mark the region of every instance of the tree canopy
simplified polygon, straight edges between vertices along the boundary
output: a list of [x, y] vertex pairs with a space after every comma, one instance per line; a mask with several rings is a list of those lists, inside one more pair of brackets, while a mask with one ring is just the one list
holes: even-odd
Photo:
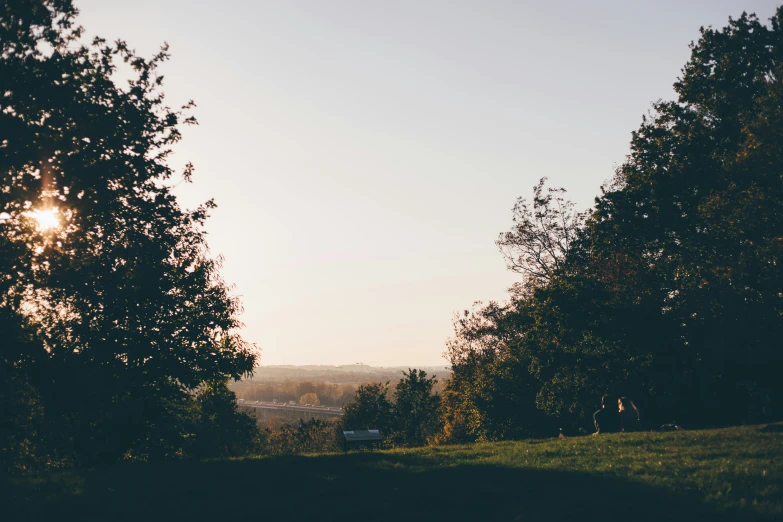
[[125, 42], [85, 41], [75, 19], [78, 12], [70, 0], [9, 0], [0, 11], [0, 252], [0, 335], [7, 340], [0, 348], [0, 379], [5, 383], [0, 402], [25, 387], [46, 424], [58, 428], [41, 431], [59, 439], [47, 441], [49, 448], [80, 462], [100, 462], [124, 457], [183, 453], [184, 428], [175, 426], [181, 408], [203, 385], [237, 378], [253, 369], [257, 353], [237, 335], [239, 303], [219, 274], [220, 262], [208, 253], [204, 227], [212, 200], [192, 211], [180, 207], [172, 190], [174, 177], [192, 178], [192, 165], [177, 173], [167, 162], [173, 146], [181, 139], [181, 126], [195, 124], [192, 101], [172, 110], [166, 103], [159, 66], [169, 57], [166, 46], [150, 59], [139, 56]]
[[532, 209], [521, 199], [514, 210], [514, 226], [498, 242], [512, 269], [525, 275], [525, 292], [512, 292], [509, 304], [491, 304], [459, 318], [448, 352], [455, 373], [444, 396], [448, 432], [456, 439], [511, 437], [547, 425], [540, 415], [574, 427], [587, 424], [604, 391], [633, 397], [648, 425], [673, 420], [692, 426], [744, 423], [782, 416], [783, 390], [777, 382], [783, 357], [779, 333], [783, 327], [783, 238], [783, 141], [783, 8], [766, 24], [745, 13], [722, 29], [704, 28], [675, 86], [677, 100], [657, 102], [632, 137], [630, 154], [586, 215], [574, 213], [559, 189], [545, 193], [543, 182], [535, 187]]
[[432, 441], [441, 429], [439, 410], [441, 402], [440, 396], [432, 390], [437, 382], [434, 376], [428, 377], [424, 370], [409, 369], [398, 382], [390, 394], [389, 382], [363, 385], [357, 389], [355, 400], [345, 405], [341, 425], [345, 430], [379, 429], [388, 444], [399, 446], [420, 446]]

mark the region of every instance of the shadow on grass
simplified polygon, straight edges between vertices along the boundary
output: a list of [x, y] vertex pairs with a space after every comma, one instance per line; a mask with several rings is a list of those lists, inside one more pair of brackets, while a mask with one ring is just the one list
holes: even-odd
[[602, 520], [654, 521], [735, 520], [761, 520], [733, 513], [718, 517], [693, 494], [676, 493], [617, 477], [451, 462], [445, 467], [437, 467], [443, 462], [415, 454], [360, 454], [308, 457], [285, 457], [269, 459], [181, 463], [162, 465], [126, 465], [105, 470], [51, 475], [43, 483], [30, 476], [4, 485], [4, 520], [169, 521], [229, 520], [239, 516], [247, 520], [316, 520], [321, 521], [358, 519], [366, 521], [533, 521]]

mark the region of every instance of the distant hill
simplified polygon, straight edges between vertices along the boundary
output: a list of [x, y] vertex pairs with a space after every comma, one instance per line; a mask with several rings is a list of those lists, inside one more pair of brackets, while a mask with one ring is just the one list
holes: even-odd
[[440, 379], [447, 377], [451, 373], [448, 366], [414, 366], [376, 367], [364, 364], [353, 364], [351, 365], [264, 365], [256, 368], [250, 381], [261, 383], [276, 383], [302, 381], [325, 382], [339, 384], [350, 384], [368, 382], [396, 381], [402, 378], [403, 372], [411, 368], [423, 369], [430, 375], [435, 375]]

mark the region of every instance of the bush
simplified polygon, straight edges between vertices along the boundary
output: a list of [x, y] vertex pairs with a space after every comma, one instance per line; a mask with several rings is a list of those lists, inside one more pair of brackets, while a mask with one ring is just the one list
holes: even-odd
[[342, 450], [341, 437], [338, 423], [324, 421], [316, 419], [311, 419], [306, 422], [301, 419], [297, 425], [285, 425], [277, 429], [266, 429], [261, 433], [262, 441], [261, 445], [263, 453], [269, 455], [283, 455], [336, 452]]

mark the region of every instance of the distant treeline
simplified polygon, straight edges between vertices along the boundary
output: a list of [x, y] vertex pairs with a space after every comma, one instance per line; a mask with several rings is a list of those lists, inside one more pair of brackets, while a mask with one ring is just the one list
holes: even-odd
[[[388, 381], [395, 382], [403, 377], [403, 373], [409, 367], [374, 367], [366, 365], [355, 364], [353, 365], [334, 366], [320, 365], [298, 366], [269, 366], [265, 365], [255, 368], [252, 376], [244, 381], [263, 383], [308, 382], [321, 382], [337, 384], [359, 384], [369, 382], [383, 382]], [[451, 370], [444, 366], [425, 366], [419, 368], [433, 374], [443, 377]]]
[[354, 400], [358, 385], [348, 384], [329, 384], [321, 382], [316, 383], [310, 382], [302, 382], [275, 384], [262, 384], [242, 381], [228, 385], [236, 394], [237, 398], [249, 401], [282, 402], [295, 401], [298, 405], [302, 397], [313, 394], [316, 400], [311, 399], [306, 403], [331, 406], [341, 406], [346, 403]]
[[[236, 393], [237, 398], [249, 401], [282, 402], [295, 401], [298, 405], [305, 396], [309, 398], [303, 402], [319, 405], [334, 406], [342, 406], [355, 400], [357, 389], [361, 387], [386, 382], [390, 382], [388, 393], [389, 397], [393, 394], [397, 384], [406, 374], [401, 371], [400, 376], [393, 380], [371, 380], [354, 384], [338, 384], [306, 381], [300, 382], [288, 382], [276, 384], [259, 384], [252, 380], [236, 382], [229, 384], [229, 388]], [[438, 380], [433, 386], [433, 393], [442, 392], [445, 387], [445, 380]]]

